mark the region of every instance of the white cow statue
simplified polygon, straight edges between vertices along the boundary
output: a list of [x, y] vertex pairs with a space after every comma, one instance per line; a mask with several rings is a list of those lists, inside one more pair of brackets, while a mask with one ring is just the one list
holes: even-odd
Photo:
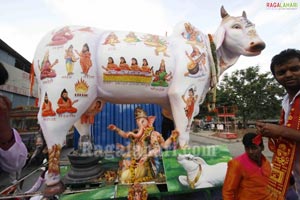
[[193, 156], [192, 154], [179, 154], [177, 158], [178, 163], [181, 164], [186, 171], [187, 175], [182, 175], [178, 177], [179, 181], [182, 185], [187, 186], [193, 189], [213, 187], [222, 185], [224, 181], [227, 169], [227, 163], [225, 162], [221, 162], [214, 165], [208, 165], [202, 158]]
[[265, 48], [265, 44], [256, 33], [254, 24], [248, 20], [245, 12], [239, 17], [230, 16], [221, 6], [221, 14], [222, 20], [214, 35], [204, 34], [188, 22], [181, 23], [176, 26], [172, 35], [168, 37], [142, 33], [101, 30], [89, 27], [67, 26], [49, 32], [40, 42], [35, 53], [33, 65], [39, 87], [40, 101], [40, 110], [38, 114], [38, 119], [44, 134], [49, 152], [49, 171], [47, 179], [47, 186], [54, 186], [60, 183], [59, 159], [61, 147], [70, 128], [73, 124], [82, 136], [90, 134], [90, 127], [93, 122], [93, 116], [104, 107], [105, 102], [120, 104], [133, 104], [137, 103], [158, 104], [172, 114], [179, 135], [178, 142], [181, 149], [189, 145], [189, 130], [194, 116], [198, 114], [199, 106], [203, 101], [208, 91], [216, 86], [218, 77], [225, 70], [236, 63], [240, 55], [249, 56], [257, 56]]

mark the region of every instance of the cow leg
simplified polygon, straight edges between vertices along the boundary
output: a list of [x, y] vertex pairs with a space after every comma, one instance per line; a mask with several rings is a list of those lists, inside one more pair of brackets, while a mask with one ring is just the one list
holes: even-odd
[[[62, 123], [57, 123], [54, 125], [50, 125], [42, 123], [41, 126], [42, 130], [48, 134], [44, 134], [45, 139], [47, 143], [48, 149], [48, 171], [46, 175], [46, 187], [43, 192], [45, 197], [46, 196], [51, 196], [62, 193], [65, 189], [64, 185], [61, 181], [60, 174], [60, 165], [59, 165], [62, 146], [71, 125], [66, 125]], [[55, 139], [51, 138], [52, 135], [52, 138], [55, 132]]]
[[55, 195], [60, 194], [64, 192], [65, 188], [64, 184], [61, 182], [60, 175], [60, 169], [59, 162], [60, 160], [61, 146], [60, 144], [56, 144], [52, 146], [50, 147], [52, 148], [48, 148], [49, 153], [48, 158], [48, 171], [46, 174], [46, 186], [43, 192], [43, 195], [46, 197], [51, 197]]
[[45, 120], [41, 115], [41, 109], [38, 115], [38, 119], [40, 123], [48, 149], [48, 171], [46, 175], [46, 187], [43, 192], [45, 196], [51, 196], [62, 193], [65, 189], [64, 185], [61, 181], [60, 174], [60, 164], [59, 166], [60, 160], [61, 150], [65, 140], [66, 136], [70, 129], [77, 119], [77, 117], [70, 117], [66, 118], [56, 117], [54, 121], [49, 120]]
[[78, 147], [78, 151], [79, 155], [84, 156], [92, 156], [94, 153], [94, 145], [91, 140], [91, 126], [94, 122], [95, 115], [101, 111], [105, 103], [100, 100], [101, 99], [98, 99], [94, 100], [90, 107], [89, 107], [81, 117], [74, 125], [75, 127], [78, 131], [80, 135]]
[[207, 91], [205, 84], [196, 86], [197, 82], [192, 83], [193, 80], [188, 80], [191, 81], [189, 86], [185, 88], [182, 87], [182, 85], [176, 83], [171, 85], [169, 89], [168, 95], [172, 111], [174, 121], [177, 131], [179, 131], [179, 142], [180, 148], [184, 148], [188, 147], [189, 143], [190, 135], [189, 137], [190, 132], [190, 128], [193, 121], [193, 117], [198, 114], [199, 110], [199, 103], [201, 99], [203, 99], [204, 93], [205, 95]]
[[178, 177], [180, 183], [185, 186], [189, 186], [188, 179], [187, 181], [187, 176], [184, 176], [182, 175]]
[[177, 92], [169, 92], [169, 98], [171, 106], [173, 118], [176, 130], [179, 131], [179, 146], [180, 148], [184, 148], [188, 146], [189, 140], [189, 129], [187, 129], [188, 123], [184, 108], [185, 108], [185, 104], [182, 100], [182, 95], [175, 90], [170, 89], [170, 91], [175, 91]]

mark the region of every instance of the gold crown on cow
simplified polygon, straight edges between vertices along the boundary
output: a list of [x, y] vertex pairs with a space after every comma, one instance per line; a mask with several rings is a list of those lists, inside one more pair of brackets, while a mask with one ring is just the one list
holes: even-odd
[[135, 119], [143, 118], [147, 118], [147, 113], [140, 107], [136, 107], [135, 110], [134, 115], [135, 113]]

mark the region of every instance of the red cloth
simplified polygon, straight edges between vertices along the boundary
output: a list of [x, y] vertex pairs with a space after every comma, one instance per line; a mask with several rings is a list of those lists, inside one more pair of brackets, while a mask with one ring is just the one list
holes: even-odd
[[246, 153], [244, 153], [238, 157], [233, 159], [228, 162], [228, 167], [226, 177], [223, 186], [222, 192], [223, 200], [271, 200], [271, 194], [268, 189], [267, 184], [268, 186], [269, 177], [271, 173], [271, 166], [269, 161], [262, 155], [262, 165], [261, 167], [251, 160]]
[[83, 52], [85, 53], [80, 53], [80, 63], [82, 70], [82, 71], [84, 74], [88, 74], [88, 72], [92, 65], [91, 57], [91, 53], [89, 52]]
[[50, 101], [47, 103], [44, 102], [42, 106], [42, 115], [43, 117], [50, 116], [54, 116], [57, 114], [53, 111], [52, 107], [52, 103]]
[[[294, 165], [295, 155], [300, 152], [296, 152], [297, 145], [295, 141], [280, 137], [278, 138], [269, 138], [269, 149], [274, 152], [272, 162], [273, 166], [273, 170], [271, 174], [269, 185], [274, 194], [278, 195], [278, 198], [284, 199], [286, 193], [289, 186], [289, 182], [290, 178]], [[289, 115], [288, 120], [286, 123], [286, 127], [298, 130], [300, 129], [300, 96], [298, 95], [295, 99], [292, 105]], [[280, 125], [284, 125], [284, 118], [285, 114], [283, 109], [282, 111], [280, 121]], [[283, 165], [281, 160], [287, 160]], [[278, 178], [278, 172], [280, 172], [280, 178]]]
[[63, 106], [59, 106], [59, 108], [55, 111], [59, 114], [61, 114], [67, 112], [72, 113], [76, 113], [77, 111], [77, 109], [73, 107], [72, 106], [72, 101], [68, 98], [67, 102], [66, 102], [61, 98], [60, 98], [57, 103], [58, 103], [58, 105], [64, 104]]

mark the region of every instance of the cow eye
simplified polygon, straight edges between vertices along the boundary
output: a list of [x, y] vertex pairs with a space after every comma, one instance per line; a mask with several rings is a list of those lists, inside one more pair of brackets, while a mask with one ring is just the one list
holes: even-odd
[[234, 29], [241, 29], [241, 25], [239, 24], [235, 24], [231, 27]]

